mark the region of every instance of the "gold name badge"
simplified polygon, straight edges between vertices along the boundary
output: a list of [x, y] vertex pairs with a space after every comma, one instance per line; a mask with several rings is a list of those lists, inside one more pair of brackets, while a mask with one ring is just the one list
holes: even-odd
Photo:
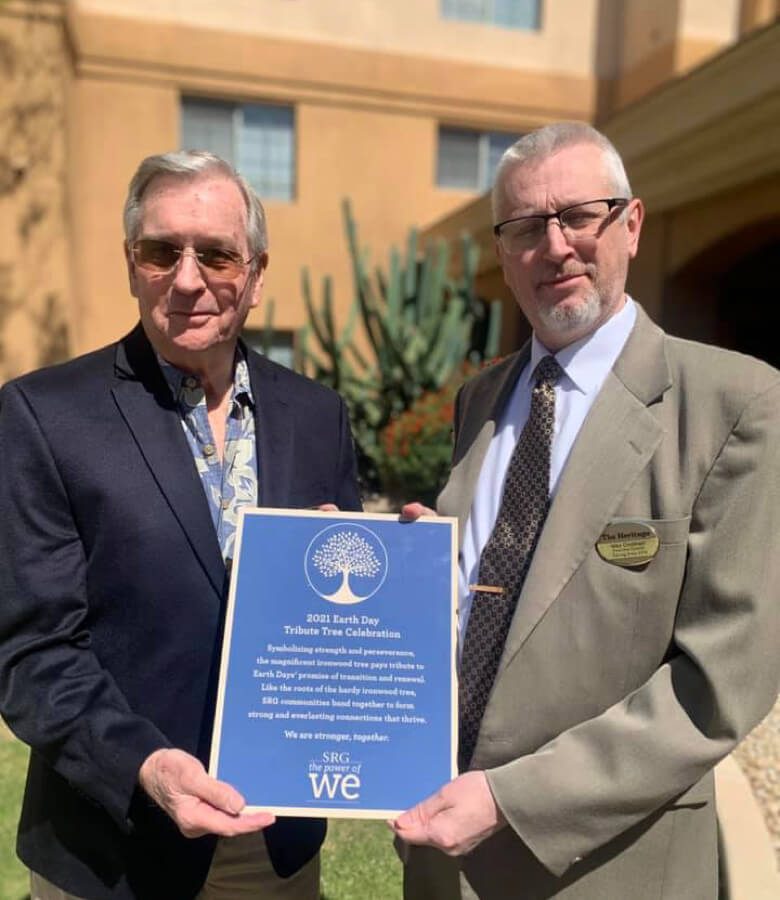
[[597, 553], [607, 562], [623, 567], [638, 567], [644, 565], [654, 558], [658, 551], [660, 544], [658, 534], [649, 523], [637, 520], [617, 520], [608, 524], [604, 529], [596, 544]]

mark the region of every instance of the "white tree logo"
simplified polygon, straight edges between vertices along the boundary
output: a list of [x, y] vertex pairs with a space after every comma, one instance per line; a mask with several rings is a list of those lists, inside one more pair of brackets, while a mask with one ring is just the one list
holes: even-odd
[[[360, 602], [373, 594], [385, 579], [387, 565], [386, 551], [378, 537], [370, 530], [358, 525], [348, 527], [332, 526], [320, 532], [310, 544], [306, 557], [307, 579], [314, 590], [322, 597], [331, 602], [343, 604], [352, 604]], [[315, 586], [311, 577], [314, 573], [309, 570], [314, 570], [326, 578], [341, 577], [339, 586], [334, 593], [326, 593]], [[359, 595], [353, 589], [350, 583], [350, 576], [372, 579], [371, 589], [367, 594]], [[380, 561], [378, 553], [385, 559]]]

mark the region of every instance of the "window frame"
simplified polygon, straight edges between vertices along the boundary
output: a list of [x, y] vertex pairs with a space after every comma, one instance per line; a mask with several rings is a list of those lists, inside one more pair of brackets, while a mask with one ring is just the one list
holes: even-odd
[[[198, 149], [209, 150], [209, 147], [198, 146], [188, 147], [185, 138], [185, 108], [188, 102], [195, 104], [210, 104], [223, 107], [230, 115], [230, 130], [231, 158], [226, 160], [240, 172], [257, 192], [263, 202], [293, 203], [297, 200], [298, 176], [297, 110], [294, 104], [256, 99], [242, 100], [198, 94], [182, 91], [179, 98], [179, 145], [185, 149]], [[289, 157], [289, 178], [283, 191], [273, 187], [270, 191], [260, 187], [249, 173], [243, 169], [239, 157], [242, 138], [246, 133], [245, 110], [252, 107], [266, 109], [282, 109], [289, 113], [290, 152]]]
[[481, 18], [469, 17], [458, 10], [458, 0], [440, 0], [439, 7], [439, 16], [444, 20], [498, 28], [515, 31], [527, 31], [538, 32], [542, 30], [543, 12], [543, 0], [526, 0], [535, 4], [533, 24], [511, 24], [498, 20], [496, 6], [496, 0], [480, 0], [484, 8], [484, 13]]
[[[495, 130], [472, 128], [439, 122], [437, 132], [436, 164], [435, 185], [437, 189], [444, 190], [467, 191], [480, 193], [491, 190], [495, 173], [490, 163], [491, 153], [491, 140], [498, 136], [511, 138], [509, 145], [517, 140], [521, 135], [520, 133]], [[442, 134], [447, 132], [469, 133], [477, 138], [476, 155], [477, 183], [469, 186], [443, 183], [441, 179], [442, 167]]]
[[[298, 352], [298, 329], [272, 328], [271, 345], [268, 354], [264, 354], [262, 348], [262, 341], [267, 327], [245, 324], [241, 333], [241, 338], [249, 349], [276, 363], [294, 371]], [[289, 364], [285, 360], [289, 357]]]

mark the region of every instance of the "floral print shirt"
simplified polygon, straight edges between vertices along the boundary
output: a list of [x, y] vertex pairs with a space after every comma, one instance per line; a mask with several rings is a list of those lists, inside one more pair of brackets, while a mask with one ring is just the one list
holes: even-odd
[[183, 428], [206, 495], [225, 564], [232, 562], [239, 509], [243, 506], [256, 506], [258, 496], [258, 471], [255, 432], [254, 404], [246, 361], [239, 349], [236, 361], [233, 388], [228, 414], [223, 459], [220, 461], [208, 418], [205, 392], [198, 377], [181, 371], [163, 360], [159, 360], [164, 376], [170, 386], [180, 414]]

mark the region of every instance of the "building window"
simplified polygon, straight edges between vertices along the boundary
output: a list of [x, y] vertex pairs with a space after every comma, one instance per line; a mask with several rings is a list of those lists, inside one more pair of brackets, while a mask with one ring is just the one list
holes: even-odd
[[294, 118], [292, 108], [287, 106], [256, 104], [239, 104], [185, 96], [181, 102], [181, 146], [187, 149], [209, 150], [232, 164], [250, 182], [262, 199], [292, 200], [294, 196], [295, 151], [294, 142]]
[[268, 338], [263, 329], [243, 328], [242, 338], [250, 348], [260, 353], [265, 353], [269, 359], [293, 370], [295, 357], [294, 350], [294, 336], [292, 331], [275, 330], [271, 333], [267, 351], [264, 350], [264, 343]]
[[519, 29], [538, 30], [540, 26], [540, 14], [541, 0], [441, 0], [441, 13], [443, 18], [463, 21], [474, 22], [508, 28]]
[[504, 151], [516, 141], [519, 135], [501, 132], [484, 132], [444, 126], [440, 126], [438, 138], [437, 173], [437, 186], [442, 187], [483, 191], [491, 188], [497, 165]]

